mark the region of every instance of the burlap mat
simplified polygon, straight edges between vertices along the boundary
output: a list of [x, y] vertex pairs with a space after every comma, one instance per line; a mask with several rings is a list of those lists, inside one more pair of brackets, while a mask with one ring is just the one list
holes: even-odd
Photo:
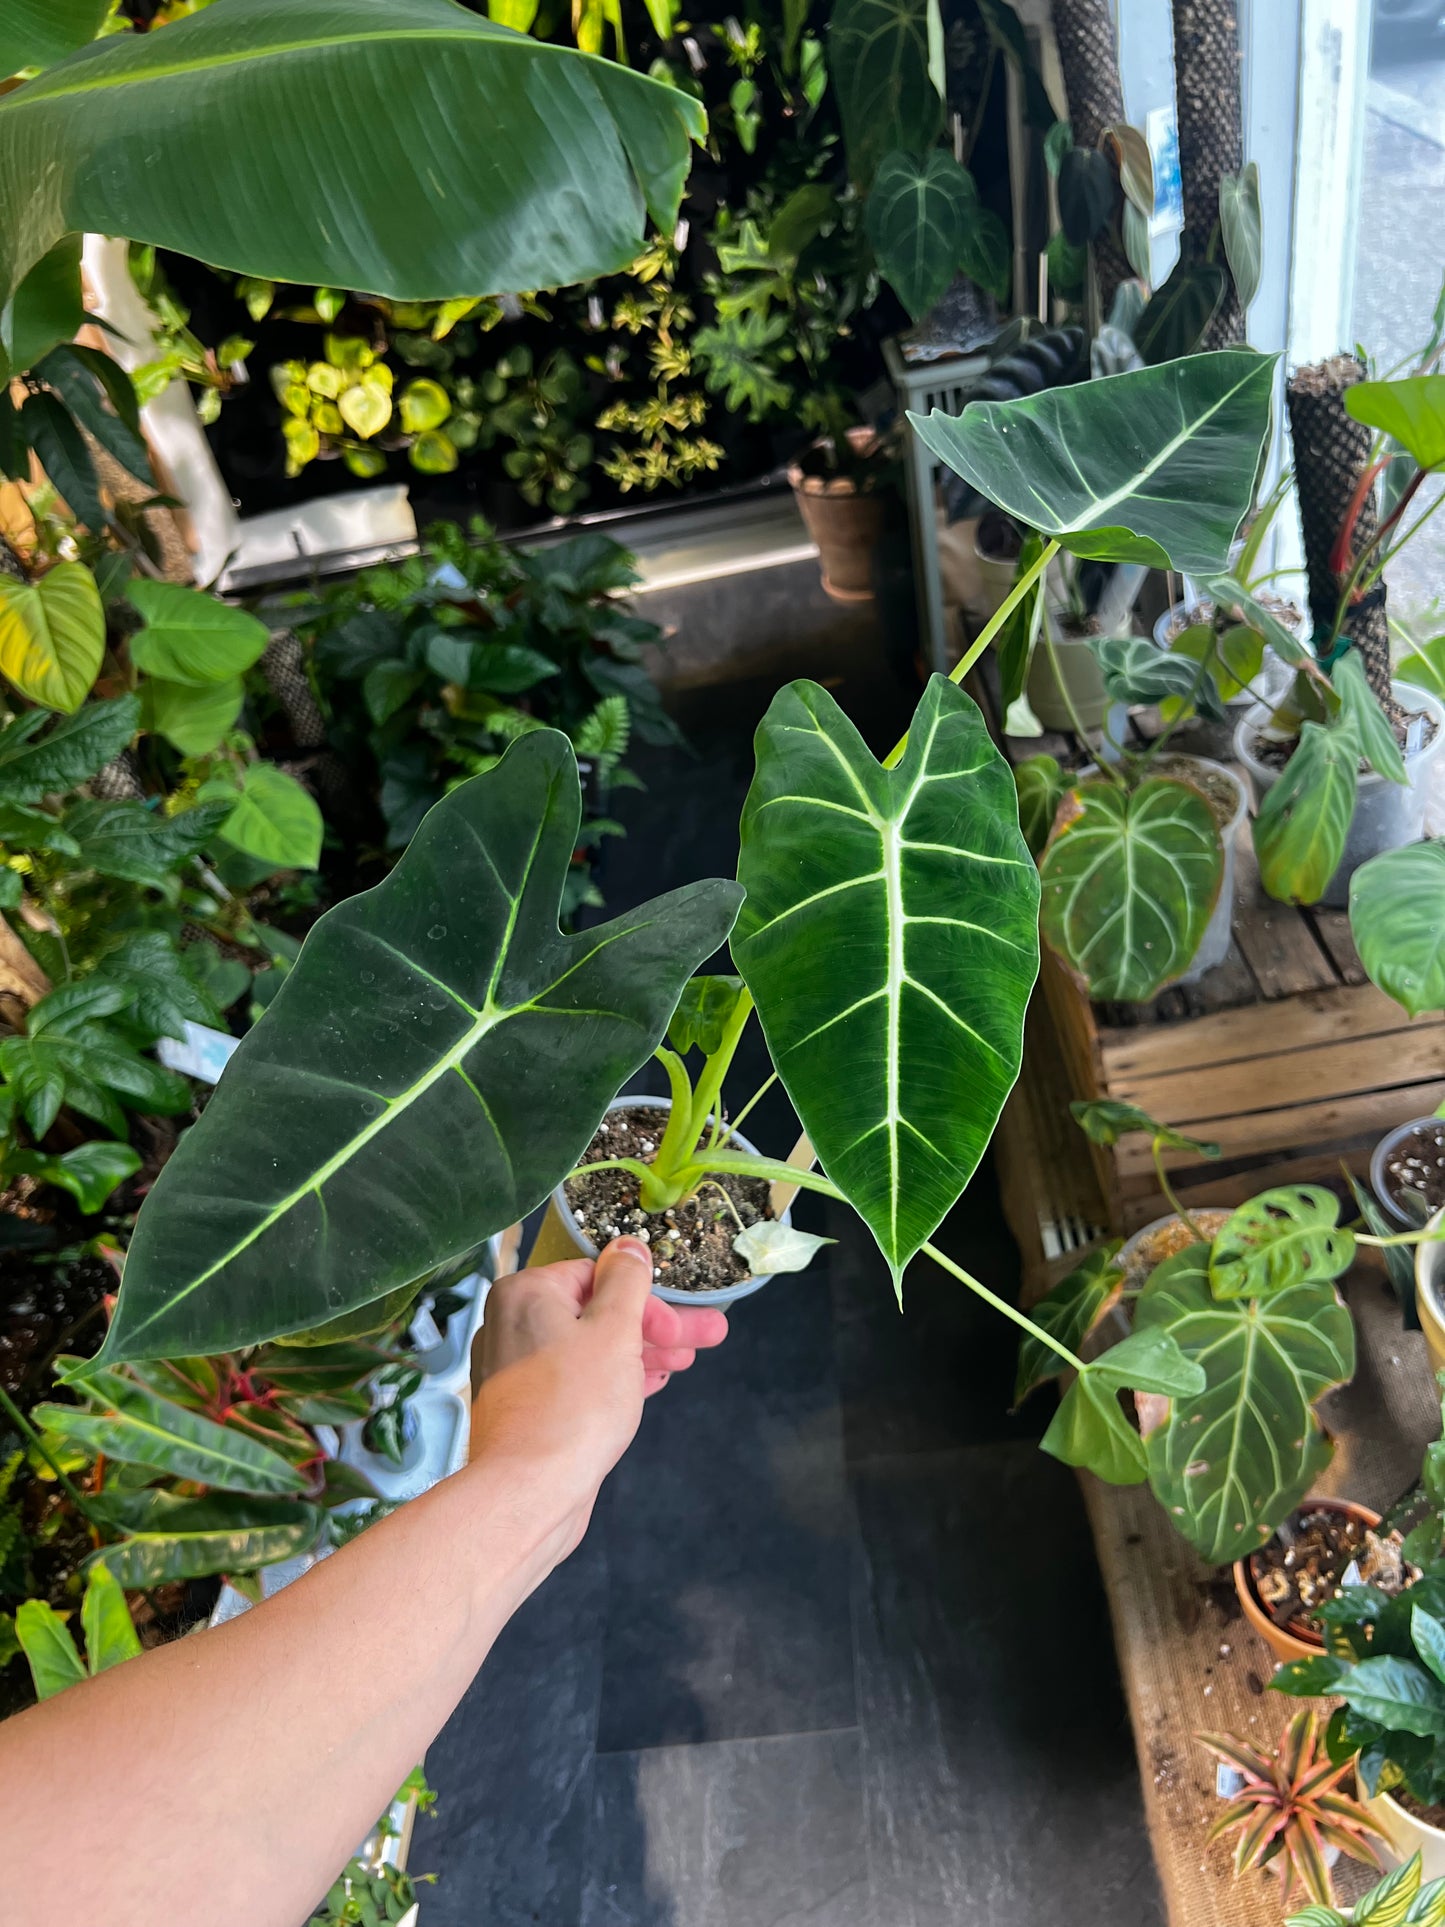
[[[1179, 1539], [1147, 1487], [1111, 1488], [1085, 1475], [1082, 1480], [1111, 1608], [1118, 1653], [1138, 1751], [1148, 1825], [1171, 1927], [1280, 1927], [1280, 1882], [1266, 1873], [1233, 1878], [1228, 1847], [1205, 1847], [1206, 1830], [1218, 1811], [1213, 1764], [1191, 1738], [1199, 1729], [1229, 1730], [1269, 1750], [1297, 1703], [1264, 1690], [1274, 1668], [1273, 1654], [1238, 1613], [1230, 1571], [1210, 1572]], [[1399, 1308], [1377, 1269], [1360, 1266], [1346, 1283], [1359, 1346], [1353, 1383], [1321, 1403], [1322, 1418], [1336, 1440], [1336, 1457], [1319, 1491], [1385, 1509], [1416, 1480], [1424, 1445], [1440, 1434], [1440, 1410], [1421, 1334], [1402, 1330]], [[1343, 1863], [1336, 1879], [1342, 1898], [1356, 1898], [1371, 1882], [1370, 1872]]]

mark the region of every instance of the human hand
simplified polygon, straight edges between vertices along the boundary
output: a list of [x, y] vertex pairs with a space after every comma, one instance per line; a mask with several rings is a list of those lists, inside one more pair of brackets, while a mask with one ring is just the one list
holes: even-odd
[[492, 1284], [477, 1345], [481, 1384], [472, 1413], [472, 1459], [518, 1457], [541, 1467], [549, 1511], [556, 1506], [552, 1563], [572, 1550], [584, 1534], [599, 1485], [636, 1434], [644, 1400], [693, 1363], [697, 1350], [718, 1346], [727, 1335], [727, 1318], [712, 1307], [673, 1307], [652, 1294], [652, 1255], [640, 1241], [620, 1237], [607, 1246], [595, 1262], [581, 1258], [523, 1271]]

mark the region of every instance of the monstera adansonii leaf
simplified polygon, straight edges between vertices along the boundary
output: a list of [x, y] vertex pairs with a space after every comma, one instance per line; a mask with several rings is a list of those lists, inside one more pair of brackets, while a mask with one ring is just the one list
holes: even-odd
[[1385, 852], [1363, 864], [1351, 877], [1349, 903], [1350, 927], [1363, 966], [1372, 981], [1414, 1017], [1424, 1012], [1445, 1010], [1445, 843], [1429, 841]]
[[1347, 1380], [1354, 1371], [1354, 1333], [1349, 1313], [1330, 1282], [1297, 1283], [1262, 1299], [1215, 1299], [1209, 1287], [1209, 1247], [1199, 1243], [1168, 1259], [1155, 1270], [1135, 1304], [1134, 1330], [1165, 1329], [1205, 1369], [1206, 1387], [1200, 1394], [1171, 1399], [1167, 1419], [1146, 1438], [1149, 1483], [1176, 1528], [1207, 1563], [1224, 1564], [1259, 1548], [1304, 1496], [1332, 1455], [1313, 1407], [1323, 1392]]
[[691, 149], [706, 127], [702, 107], [687, 93], [604, 59], [517, 33], [444, 0], [226, 0], [152, 34], [117, 36], [96, 42], [10, 94], [0, 106], [0, 196], [14, 214], [0, 235], [0, 302], [8, 301], [22, 275], [68, 230], [128, 235], [255, 276], [424, 300], [554, 286], [620, 270], [641, 250], [649, 214], [661, 232], [672, 233]]
[[1084, 980], [1094, 998], [1145, 1002], [1187, 968], [1198, 948], [1220, 890], [1224, 858], [1217, 821], [1201, 792], [1169, 778], [1148, 778], [1132, 791], [1107, 780], [1089, 781], [1069, 792], [1059, 808], [1055, 830], [1042, 860], [1042, 929], [1049, 946]]
[[1080, 556], [1212, 575], [1223, 569], [1234, 534], [1250, 505], [1260, 453], [1269, 427], [1275, 356], [1224, 349], [1003, 402], [976, 401], [955, 418], [938, 411], [908, 417], [928, 449], [999, 507]]
[[319, 1324], [406, 1287], [531, 1210], [573, 1166], [617, 1090], [658, 1044], [689, 976], [730, 931], [741, 892], [731, 881], [704, 880], [578, 935], [559, 934], [558, 907], [580, 820], [580, 788], [571, 744], [545, 730], [515, 743], [495, 769], [460, 786], [428, 814], [401, 861], [382, 884], [335, 907], [316, 924], [274, 1002], [236, 1051], [207, 1107], [164, 1170], [138, 1217], [103, 1361], [226, 1351]]
[[1019, 828], [1014, 781], [971, 699], [937, 675], [927, 685], [898, 768], [882, 769], [832, 698], [812, 682], [794, 682], [776, 695], [757, 734], [757, 769], [742, 815], [739, 877], [747, 892], [732, 946], [736, 965], [750, 987], [776, 1067], [825, 1172], [869, 1225], [899, 1285], [902, 1269], [940, 1222], [974, 1172], [1020, 1066], [1024, 1013], [1038, 968], [1038, 877]]

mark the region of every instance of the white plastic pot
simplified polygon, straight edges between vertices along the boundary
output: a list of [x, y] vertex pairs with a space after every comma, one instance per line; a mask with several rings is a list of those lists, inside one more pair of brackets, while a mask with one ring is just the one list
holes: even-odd
[[[1355, 870], [1375, 855], [1419, 841], [1424, 836], [1426, 811], [1433, 773], [1445, 744], [1445, 706], [1432, 694], [1397, 679], [1392, 686], [1395, 699], [1411, 712], [1423, 710], [1433, 722], [1435, 732], [1427, 744], [1404, 756], [1409, 782], [1403, 787], [1370, 770], [1358, 775], [1356, 808], [1347, 835], [1343, 858], [1320, 901], [1329, 908], [1347, 907], [1350, 880]], [[1271, 717], [1268, 705], [1253, 705], [1235, 730], [1235, 756], [1248, 770], [1258, 803], [1283, 773], [1255, 755], [1254, 743]]]
[[[1204, 610], [1212, 611], [1213, 604], [1206, 599], [1201, 603], [1176, 602], [1164, 611], [1155, 622], [1152, 633], [1154, 643], [1161, 651], [1169, 653], [1171, 644], [1171, 632], [1179, 617], [1186, 616], [1195, 621], [1207, 620]], [[1282, 694], [1292, 672], [1266, 643], [1260, 673], [1255, 679], [1255, 691], [1271, 700]], [[1256, 699], [1249, 689], [1242, 689], [1227, 700], [1226, 707], [1240, 711], [1253, 705]]]
[[[748, 1277], [732, 1285], [715, 1289], [690, 1291], [654, 1284], [654, 1294], [675, 1306], [708, 1305], [721, 1308], [753, 1294], [770, 1282], [772, 1274]], [[550, 1208], [580, 1255], [595, 1258], [599, 1248], [578, 1224], [565, 1195], [565, 1185], [559, 1185], [552, 1194]], [[616, 1099], [608, 1111], [647, 1108], [671, 1111], [671, 1098], [629, 1094]], [[761, 1156], [756, 1146], [740, 1134], [729, 1133], [729, 1146], [746, 1154]], [[791, 1209], [782, 1212], [780, 1223], [791, 1224]]]
[[1220, 828], [1224, 860], [1219, 894], [1192, 964], [1176, 982], [1182, 984], [1195, 983], [1208, 971], [1224, 961], [1231, 943], [1236, 867], [1235, 842], [1248, 808], [1248, 793], [1242, 780], [1226, 766], [1207, 758], [1190, 756], [1190, 760], [1226, 779], [1236, 792], [1236, 805], [1230, 820]]
[[1421, 1882], [1428, 1882], [1445, 1876], [1445, 1832], [1415, 1817], [1386, 1791], [1365, 1800], [1366, 1807], [1387, 1836], [1388, 1846], [1381, 1845], [1381, 1856], [1388, 1864], [1403, 1865], [1418, 1851], [1422, 1861]]

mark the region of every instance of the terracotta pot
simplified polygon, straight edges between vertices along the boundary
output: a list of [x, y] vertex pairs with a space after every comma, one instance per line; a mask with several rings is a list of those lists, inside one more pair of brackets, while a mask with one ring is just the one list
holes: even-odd
[[[809, 474], [796, 462], [788, 469], [788, 478], [808, 533], [818, 547], [823, 590], [831, 597], [844, 603], [873, 600], [872, 561], [882, 530], [885, 504], [877, 490], [860, 490], [853, 476]], [[848, 439], [857, 454], [866, 455], [878, 441], [871, 428], [850, 429]]]
[[[1281, 1663], [1311, 1658], [1325, 1651], [1323, 1639], [1313, 1632], [1276, 1625], [1257, 1596], [1246, 1558], [1236, 1562], [1233, 1568], [1234, 1583], [1243, 1614], [1250, 1625], [1266, 1642]], [[1331, 1510], [1356, 1519], [1371, 1529], [1380, 1525], [1381, 1515], [1364, 1505], [1338, 1499], [1310, 1497], [1302, 1502], [1299, 1510]]]
[[1422, 1860], [1421, 1878], [1425, 1883], [1445, 1876], [1445, 1832], [1415, 1817], [1389, 1793], [1383, 1791], [1363, 1802], [1386, 1834], [1389, 1844], [1380, 1847], [1381, 1857], [1388, 1863], [1402, 1865], [1418, 1851]]
[[[1445, 1372], [1445, 1243], [1432, 1239], [1415, 1246], [1416, 1305], [1433, 1373]], [[1445, 1209], [1431, 1219], [1428, 1230], [1438, 1233], [1445, 1225]]]

